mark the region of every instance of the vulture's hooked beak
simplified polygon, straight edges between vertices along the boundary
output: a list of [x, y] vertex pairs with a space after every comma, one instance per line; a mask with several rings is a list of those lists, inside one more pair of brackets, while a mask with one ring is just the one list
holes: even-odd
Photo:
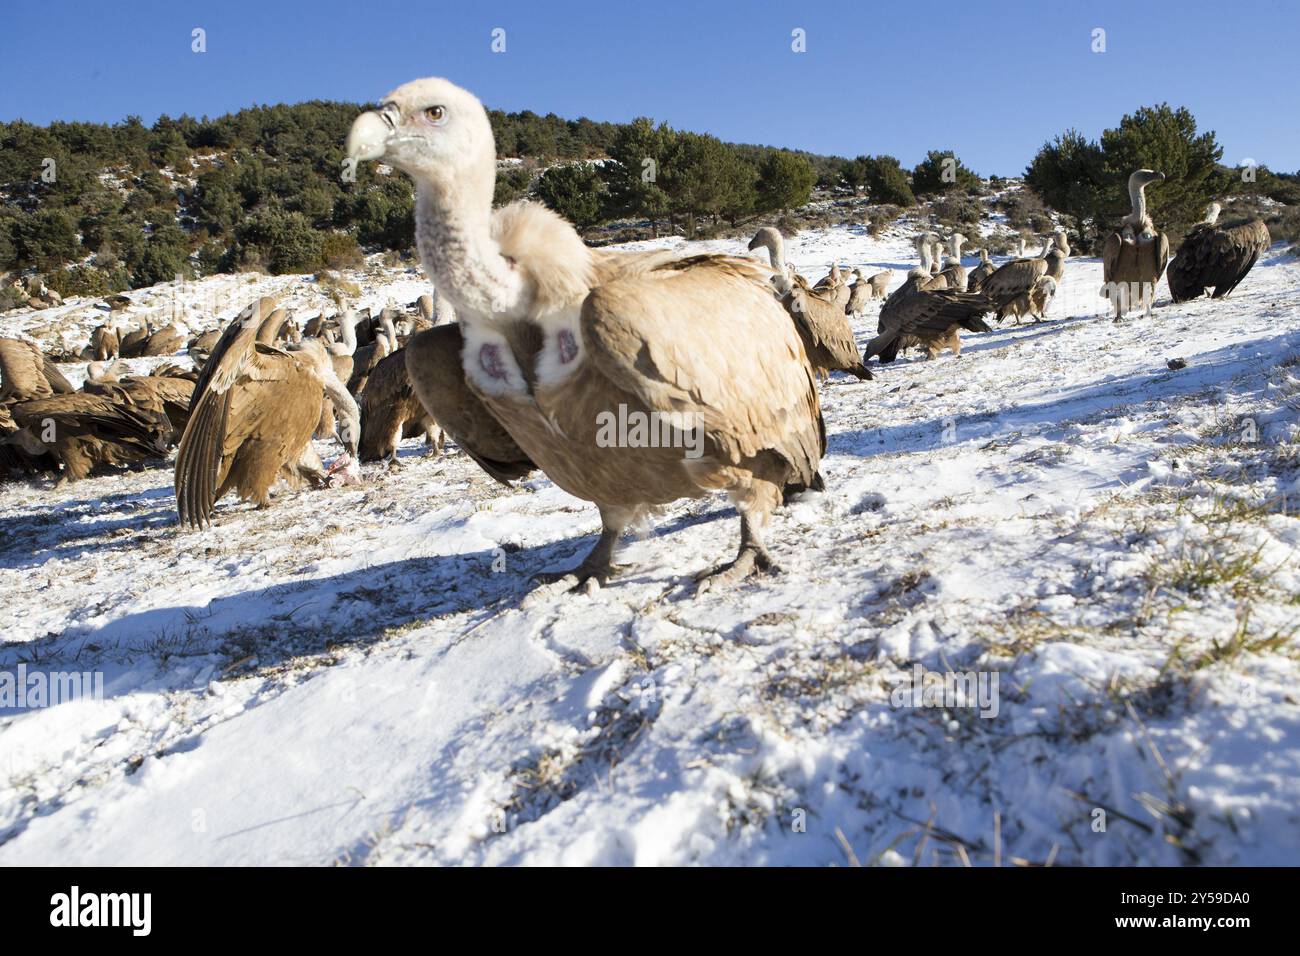
[[388, 111], [364, 111], [354, 121], [347, 138], [345, 148], [348, 158], [358, 161], [379, 159], [384, 156], [388, 141], [394, 130], [394, 121]]

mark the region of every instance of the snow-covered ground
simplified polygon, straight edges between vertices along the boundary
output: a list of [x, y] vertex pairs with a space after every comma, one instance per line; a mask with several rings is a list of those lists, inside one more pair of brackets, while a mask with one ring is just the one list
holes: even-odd
[[[835, 377], [822, 391], [830, 438], [823, 494], [806, 494], [776, 516], [768, 541], [785, 573], [695, 597], [692, 574], [733, 554], [738, 522], [722, 498], [674, 505], [626, 545], [627, 575], [595, 593], [529, 596], [529, 575], [574, 563], [594, 541], [599, 516], [542, 478], [505, 490], [454, 449], [435, 456], [408, 442], [398, 470], [367, 465], [363, 486], [282, 495], [264, 512], [226, 501], [209, 531], [179, 529], [167, 465], [54, 488], [49, 481], [0, 486], [1, 671], [103, 672], [104, 698], [0, 712], [0, 863], [131, 863], [994, 864], [1282, 864], [1300, 859], [1300, 561], [1300, 265], [1276, 248], [1228, 301], [1171, 306], [1163, 287], [1157, 315], [1114, 323], [1099, 313], [1100, 263], [1074, 258], [1046, 323], [966, 337], [963, 357], [899, 361], [865, 383]], [[834, 262], [904, 271], [912, 264], [907, 225], [874, 239], [856, 227], [810, 232], [790, 241], [789, 258], [814, 280]], [[224, 320], [255, 295], [275, 289], [306, 315], [324, 300], [304, 279], [236, 277], [207, 279], [176, 293]], [[975, 673], [984, 706], [919, 706], [906, 691], [916, 671]], [[411, 301], [425, 283], [396, 270], [359, 277], [371, 304]], [[87, 333], [101, 316], [79, 304], [0, 321], [3, 334], [40, 328], [73, 311]], [[742, 242], [662, 243], [739, 252]], [[875, 330], [875, 308], [857, 324], [860, 342]]]

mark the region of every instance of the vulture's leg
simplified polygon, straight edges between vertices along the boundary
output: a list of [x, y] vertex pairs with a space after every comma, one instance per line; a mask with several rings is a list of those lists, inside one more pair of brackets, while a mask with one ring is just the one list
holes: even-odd
[[309, 442], [298, 461], [293, 467], [299, 477], [309, 483], [313, 488], [320, 489], [328, 486], [328, 477], [321, 459], [313, 446]]
[[737, 501], [737, 507], [741, 514], [741, 537], [739, 550], [735, 559], [696, 575], [698, 595], [717, 587], [728, 587], [760, 571], [780, 573], [781, 569], [768, 554], [762, 537], [780, 494], [779, 486], [755, 476], [752, 489]]
[[602, 520], [602, 531], [597, 543], [579, 565], [567, 571], [555, 572], [543, 572], [533, 575], [532, 580], [543, 584], [573, 581], [572, 590], [576, 590], [592, 579], [603, 585], [627, 567], [611, 563], [616, 547], [623, 532], [636, 517], [637, 509], [599, 506]]

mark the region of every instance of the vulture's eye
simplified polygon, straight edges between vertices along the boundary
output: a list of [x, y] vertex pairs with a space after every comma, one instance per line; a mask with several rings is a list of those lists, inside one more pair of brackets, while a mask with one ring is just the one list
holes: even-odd
[[427, 121], [434, 124], [439, 124], [445, 119], [445, 108], [442, 106], [432, 106], [424, 110], [424, 115]]

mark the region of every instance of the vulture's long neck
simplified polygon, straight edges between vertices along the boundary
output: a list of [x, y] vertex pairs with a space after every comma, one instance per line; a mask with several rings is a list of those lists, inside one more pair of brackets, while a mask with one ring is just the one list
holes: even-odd
[[418, 181], [417, 186], [416, 219], [416, 239], [422, 262], [438, 289], [445, 292], [462, 321], [477, 319], [487, 321], [494, 316], [513, 316], [519, 313], [525, 288], [520, 274], [502, 253], [491, 233], [491, 207], [461, 200], [427, 181]]
[[1135, 222], [1141, 223], [1145, 222], [1147, 211], [1145, 196], [1145, 183], [1130, 182], [1129, 191], [1132, 208], [1132, 215]]
[[357, 347], [356, 326], [359, 320], [355, 312], [349, 309], [344, 314], [340, 324], [344, 348], [347, 355], [354, 355]]

